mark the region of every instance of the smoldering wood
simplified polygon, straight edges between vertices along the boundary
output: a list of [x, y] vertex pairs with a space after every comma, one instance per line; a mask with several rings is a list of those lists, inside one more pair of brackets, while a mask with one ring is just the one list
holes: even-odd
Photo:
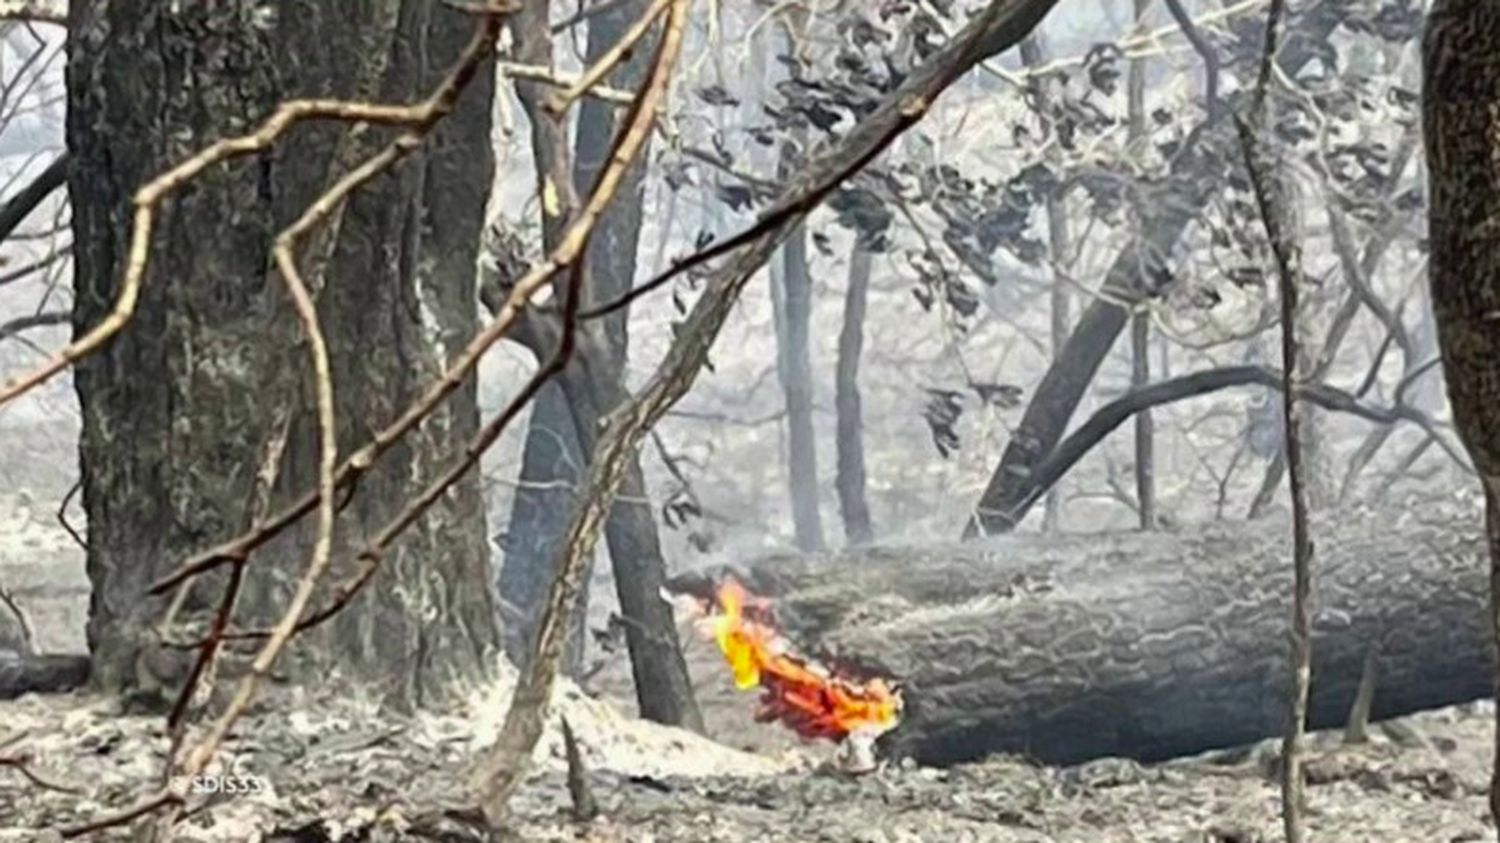
[[[1290, 529], [1271, 518], [1253, 523], [1210, 523], [1157, 534], [1013, 536], [954, 546], [868, 549], [823, 556], [770, 558], [737, 570], [749, 588], [774, 599], [778, 621], [794, 644], [836, 666], [905, 681], [906, 710], [902, 724], [881, 741], [885, 752], [935, 764], [962, 762], [994, 753], [1017, 753], [1060, 765], [1111, 755], [1152, 761], [1252, 742], [1280, 734], [1285, 724], [1291, 577]], [[1447, 502], [1332, 514], [1314, 521], [1313, 670], [1309, 728], [1341, 727], [1349, 716], [1372, 645], [1378, 670], [1370, 716], [1379, 719], [1480, 698], [1492, 691], [1484, 533], [1478, 504]], [[673, 589], [694, 593], [722, 571], [674, 580]]]

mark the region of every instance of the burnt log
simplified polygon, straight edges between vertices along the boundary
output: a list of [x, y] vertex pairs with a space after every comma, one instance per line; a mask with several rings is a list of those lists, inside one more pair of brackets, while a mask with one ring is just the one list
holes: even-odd
[[52, 693], [70, 690], [82, 686], [88, 679], [90, 671], [90, 661], [87, 656], [67, 654], [53, 655], [20, 654], [6, 650], [0, 650], [0, 700], [13, 699], [27, 693]]
[[[935, 764], [957, 763], [996, 753], [1014, 753], [1061, 765], [1112, 755], [1154, 761], [1252, 742], [1280, 734], [1286, 725], [1291, 575], [1289, 526], [1273, 521], [1214, 523], [1158, 533], [1001, 537], [957, 546], [865, 549], [836, 554], [769, 558], [736, 570], [753, 591], [773, 598], [777, 620], [796, 646], [835, 666], [903, 680], [907, 705], [902, 724], [882, 739], [885, 752]], [[1449, 500], [1374, 512], [1343, 511], [1314, 520], [1313, 661], [1309, 728], [1339, 727], [1346, 721], [1371, 650], [1377, 672], [1371, 717], [1384, 718], [1475, 699], [1491, 694], [1493, 670], [1488, 630], [1486, 549], [1479, 505]], [[698, 591], [704, 582], [674, 581], [677, 591]]]

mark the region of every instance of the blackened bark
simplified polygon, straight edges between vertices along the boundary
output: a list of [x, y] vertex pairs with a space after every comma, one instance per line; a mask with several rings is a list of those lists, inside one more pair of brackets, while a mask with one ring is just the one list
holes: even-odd
[[858, 379], [863, 345], [868, 293], [872, 267], [872, 253], [857, 241], [851, 250], [843, 323], [839, 340], [836, 376], [837, 448], [837, 488], [846, 539], [852, 545], [866, 544], [873, 540], [873, 528], [867, 501], [861, 394]]
[[[737, 571], [752, 591], [770, 597], [786, 635], [807, 651], [848, 668], [904, 680], [906, 708], [902, 724], [881, 741], [889, 752], [936, 764], [972, 761], [996, 752], [1019, 753], [1045, 763], [1068, 764], [1111, 755], [1155, 761], [1274, 737], [1285, 728], [1288, 647], [1267, 645], [1284, 637], [1293, 583], [1284, 575], [1291, 531], [1242, 522], [1216, 522], [1146, 535], [1136, 532], [1059, 537], [1016, 535], [946, 547], [861, 549], [822, 556], [770, 558]], [[1350, 511], [1314, 523], [1321, 545], [1312, 588], [1324, 622], [1315, 625], [1310, 727], [1342, 727], [1359, 687], [1372, 642], [1379, 644], [1372, 716], [1382, 718], [1473, 700], [1488, 693], [1494, 672], [1484, 605], [1488, 586], [1480, 563], [1486, 552], [1478, 508], [1472, 500], [1464, 503], [1429, 501], [1384, 512]], [[704, 582], [685, 577], [671, 587], [696, 593]]]
[[[1429, 11], [1424, 48], [1423, 122], [1430, 181], [1429, 270], [1433, 307], [1454, 421], [1486, 489], [1490, 566], [1490, 621], [1492, 638], [1500, 642], [1500, 337], [1495, 314], [1500, 311], [1500, 242], [1493, 223], [1500, 211], [1500, 133], [1500, 65], [1493, 59], [1500, 51], [1500, 8], [1491, 3], [1436, 0]], [[1500, 758], [1497, 754], [1491, 794], [1491, 812], [1500, 818]]]
[[[346, 126], [327, 123], [298, 129], [275, 154], [210, 169], [163, 206], [136, 319], [116, 341], [77, 366], [75, 382], [83, 409], [83, 500], [90, 523], [88, 570], [93, 589], [88, 630], [98, 687], [156, 698], [174, 692], [184, 662], [148, 634], [163, 606], [141, 598], [146, 585], [187, 556], [246, 528], [273, 407], [291, 407], [290, 436], [275, 495], [297, 494], [313, 484], [316, 447], [302, 360], [284, 346], [297, 335], [284, 293], [269, 268], [271, 240], [326, 188]], [[75, 0], [70, 20], [67, 139], [74, 166], [69, 179], [75, 241], [75, 329], [93, 326], [111, 306], [123, 268], [133, 189], [215, 139], [250, 130], [284, 98], [373, 96], [384, 102], [414, 102], [435, 86], [473, 30], [469, 17], [420, 0], [352, 4], [323, 0], [279, 7], [275, 16], [235, 1], [165, 4], [135, 0], [102, 4]], [[319, 303], [332, 352], [341, 448], [347, 453], [384, 425], [443, 369], [447, 353], [474, 331], [475, 254], [492, 163], [489, 148], [490, 76], [482, 70], [423, 150], [352, 198], [333, 244]], [[344, 679], [377, 683], [385, 699], [400, 708], [440, 698], [454, 680], [485, 675], [497, 645], [478, 483], [460, 483], [391, 550], [373, 587], [282, 664], [290, 673], [326, 678], [333, 661]], [[347, 551], [396, 512], [415, 479], [435, 475], [478, 427], [476, 393], [471, 382], [367, 475], [342, 518], [332, 582], [341, 582], [354, 565]], [[257, 627], [276, 615], [307, 555], [306, 533], [275, 544], [252, 561], [238, 624]], [[203, 582], [187, 605], [190, 615], [216, 598]], [[363, 81], [360, 68], [381, 71]]]
[[[524, 664], [538, 619], [537, 610], [546, 593], [556, 541], [564, 527], [585, 458], [578, 444], [570, 407], [560, 387], [554, 383], [544, 386], [533, 403], [522, 458], [522, 465], [502, 543], [504, 559], [499, 572], [499, 593], [502, 604], [501, 616], [506, 653], [516, 665]], [[582, 662], [581, 641], [575, 636], [565, 657], [565, 671], [576, 673]]]

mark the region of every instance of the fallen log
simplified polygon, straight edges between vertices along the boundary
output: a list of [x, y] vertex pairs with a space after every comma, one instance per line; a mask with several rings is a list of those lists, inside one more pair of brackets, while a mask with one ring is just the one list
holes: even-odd
[[87, 681], [90, 671], [90, 662], [88, 656], [67, 654], [51, 655], [23, 654], [0, 649], [0, 700], [13, 699], [27, 693], [52, 693], [70, 690], [81, 686]]
[[[1256, 741], [1282, 733], [1287, 715], [1291, 559], [1288, 524], [1273, 519], [1248, 523], [1212, 523], [1164, 533], [1004, 537], [956, 546], [867, 549], [817, 557], [772, 557], [735, 570], [753, 591], [771, 597], [787, 637], [833, 664], [905, 681], [906, 711], [901, 725], [882, 739], [885, 751], [935, 765], [971, 760], [995, 753], [1017, 753], [1060, 765], [1113, 755], [1152, 761]], [[1479, 504], [1449, 500], [1377, 512], [1340, 512], [1314, 520], [1313, 661], [1310, 728], [1338, 727], [1345, 722], [1368, 660], [1376, 669], [1371, 717], [1385, 718], [1490, 695], [1493, 672], [1488, 622], [1488, 566]], [[673, 581], [673, 590], [701, 593], [706, 579], [698, 574]]]

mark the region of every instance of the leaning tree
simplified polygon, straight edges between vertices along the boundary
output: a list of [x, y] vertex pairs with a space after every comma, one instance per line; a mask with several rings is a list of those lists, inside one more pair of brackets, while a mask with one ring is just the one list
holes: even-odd
[[[177, 690], [190, 659], [174, 639], [203, 634], [190, 623], [157, 628], [164, 601], [142, 599], [148, 585], [185, 559], [256, 525], [314, 486], [319, 446], [304, 343], [271, 257], [274, 238], [348, 170], [392, 140], [398, 129], [329, 121], [295, 128], [276, 151], [209, 168], [160, 204], [135, 318], [114, 341], [76, 366], [76, 384], [82, 407], [83, 499], [91, 529], [87, 567], [93, 590], [88, 633], [97, 685], [151, 702]], [[76, 249], [76, 326], [80, 334], [101, 322], [114, 305], [129, 258], [134, 190], [214, 141], [251, 131], [284, 100], [309, 96], [397, 103], [421, 100], [443, 78], [473, 30], [472, 17], [424, 0], [257, 5], [222, 0], [185, 4], [74, 1], [70, 17], [67, 141], [74, 163], [69, 184]], [[329, 343], [341, 452], [364, 443], [442, 371], [448, 354], [474, 332], [476, 253], [493, 163], [489, 152], [491, 83], [482, 69], [420, 148], [337, 210], [299, 258]], [[291, 671], [323, 671], [333, 662], [347, 679], [375, 682], [385, 700], [402, 707], [436, 699], [452, 680], [481, 676], [497, 648], [480, 493], [473, 479], [458, 483], [386, 553], [374, 585], [305, 642]], [[478, 426], [476, 390], [470, 381], [345, 493], [334, 549], [334, 582], [355, 564], [349, 551], [397, 513], [412, 482], [427, 483]], [[173, 613], [185, 622], [204, 617], [238, 587], [237, 627], [252, 629], [280, 616], [313, 534], [293, 528], [252, 556], [189, 582]]]

